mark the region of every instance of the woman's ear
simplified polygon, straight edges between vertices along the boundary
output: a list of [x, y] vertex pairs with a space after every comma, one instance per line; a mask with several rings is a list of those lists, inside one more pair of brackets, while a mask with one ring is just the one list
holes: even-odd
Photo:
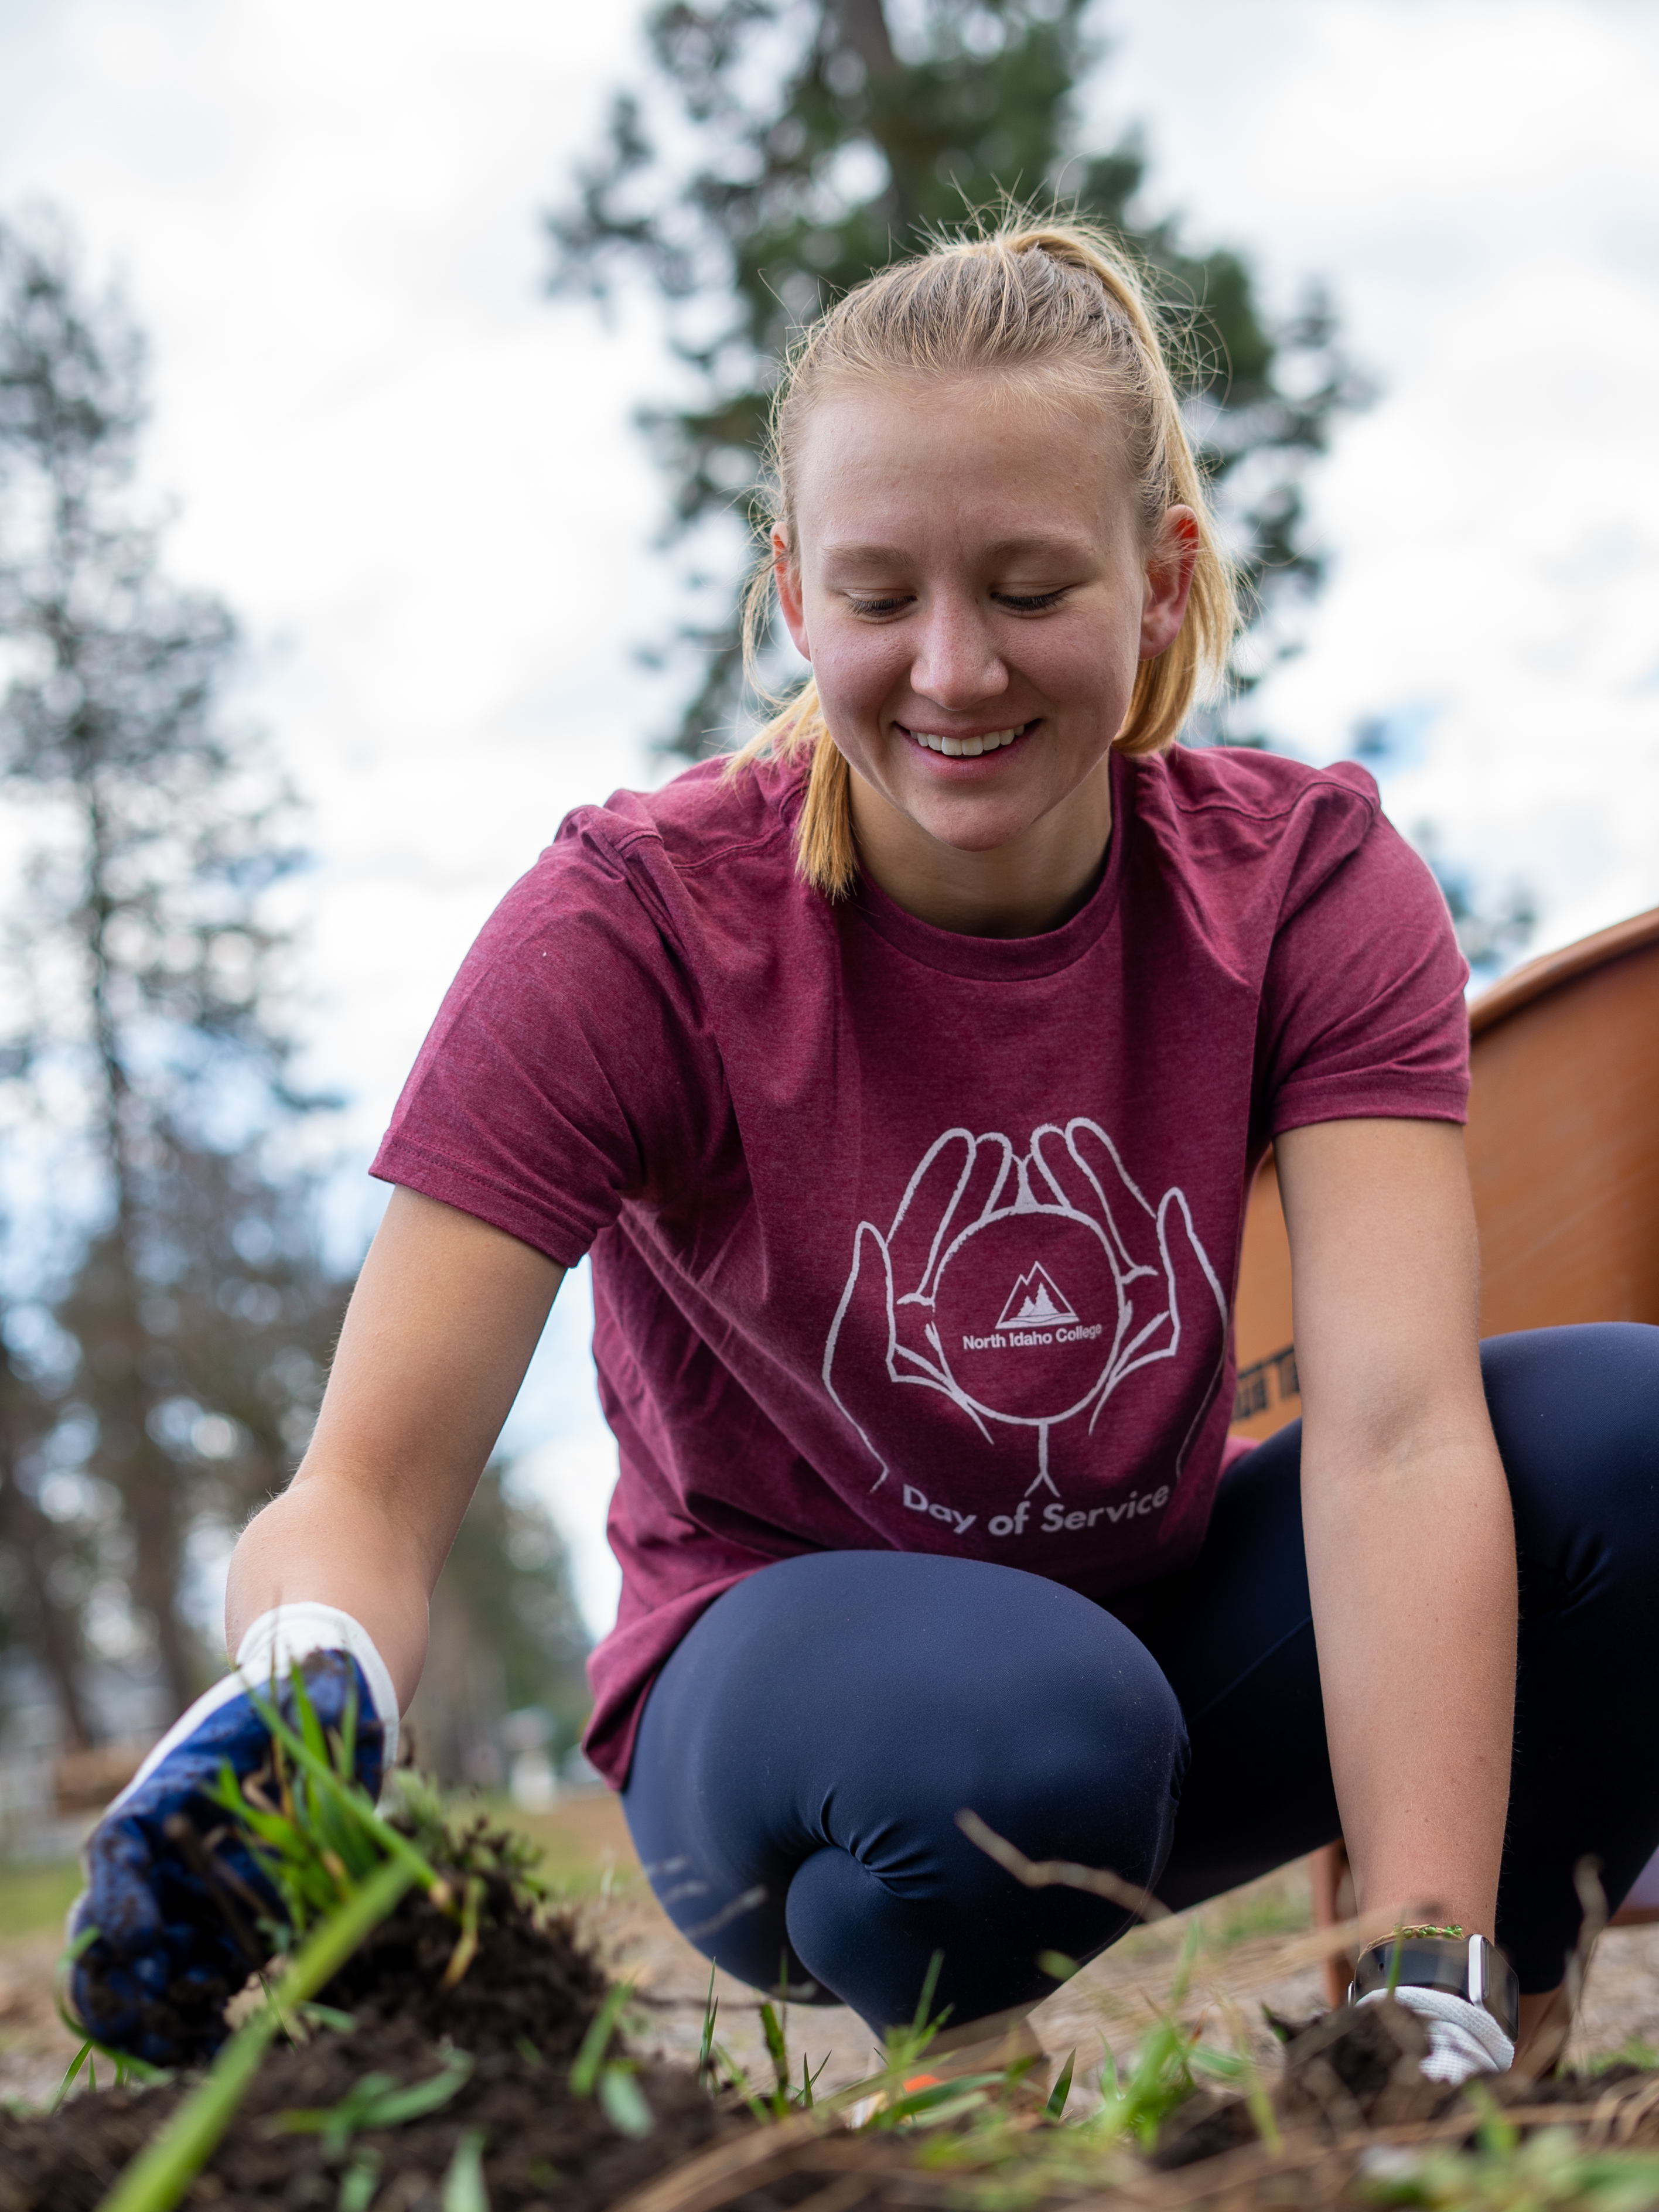
[[810, 663], [811, 657], [799, 569], [782, 532], [775, 528], [771, 535], [774, 575], [780, 608], [792, 639], [801, 656]]
[[1154, 659], [1172, 644], [1183, 621], [1200, 547], [1198, 519], [1190, 507], [1177, 504], [1166, 512], [1157, 540], [1146, 562], [1146, 592], [1143, 601], [1139, 653], [1141, 659]]

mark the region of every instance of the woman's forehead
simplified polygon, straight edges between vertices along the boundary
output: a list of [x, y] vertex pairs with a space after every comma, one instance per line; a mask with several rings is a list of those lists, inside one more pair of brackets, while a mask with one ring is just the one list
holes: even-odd
[[1109, 396], [1059, 363], [996, 369], [926, 371], [906, 368], [839, 374], [821, 382], [799, 406], [792, 443], [797, 449], [814, 434], [854, 424], [897, 423], [948, 417], [1008, 432], [1066, 436], [1086, 427], [1097, 440], [1109, 433]]
[[984, 389], [988, 380], [908, 379], [827, 393], [805, 425], [788, 491], [797, 524], [823, 549], [876, 554], [912, 548], [918, 528], [969, 531], [984, 547], [1024, 548], [1053, 538], [1097, 533], [1127, 495], [1118, 444], [1098, 407], [1056, 407], [1051, 395]]

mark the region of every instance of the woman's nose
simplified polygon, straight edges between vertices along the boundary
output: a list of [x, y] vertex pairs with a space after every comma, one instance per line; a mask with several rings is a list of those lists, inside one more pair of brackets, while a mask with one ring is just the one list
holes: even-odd
[[988, 624], [977, 605], [940, 599], [930, 605], [921, 625], [909, 678], [915, 691], [948, 709], [962, 711], [1007, 690], [1010, 676]]

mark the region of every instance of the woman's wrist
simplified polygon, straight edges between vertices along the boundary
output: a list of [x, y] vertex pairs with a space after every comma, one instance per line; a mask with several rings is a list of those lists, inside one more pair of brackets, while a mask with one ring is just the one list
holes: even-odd
[[410, 1555], [406, 1536], [372, 1504], [346, 1486], [301, 1479], [261, 1511], [243, 1532], [233, 1559], [226, 1601], [227, 1644], [240, 1655], [257, 1625], [271, 1613], [304, 1605], [332, 1608], [361, 1626], [391, 1680], [392, 1707], [405, 1710], [419, 1684], [428, 1638], [428, 1586], [422, 1562]]

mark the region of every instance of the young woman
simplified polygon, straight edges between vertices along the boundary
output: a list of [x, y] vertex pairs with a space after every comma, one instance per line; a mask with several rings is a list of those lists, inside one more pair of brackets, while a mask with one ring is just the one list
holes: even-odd
[[[245, 1682], [307, 1653], [322, 1693], [372, 1699], [364, 1771], [375, 1772], [423, 1664], [428, 1594], [567, 1267], [592, 1254], [599, 1375], [623, 1463], [610, 1528], [624, 1573], [619, 1622], [595, 1654], [590, 1756], [617, 1788], [661, 1902], [693, 1942], [750, 1982], [854, 2005], [876, 2027], [908, 2017], [938, 1954], [937, 2002], [971, 2036], [1047, 1993], [1043, 1954], [1097, 1953], [1131, 1917], [1094, 1894], [1022, 1886], [963, 1832], [965, 1809], [1032, 1858], [1084, 1861], [1182, 1907], [1345, 1834], [1360, 1900], [1432, 1923], [1406, 1982], [1447, 2075], [1508, 2063], [1518, 2028], [1494, 1936], [1519, 1971], [1521, 2041], [1549, 2010], [1580, 1923], [1573, 1869], [1591, 1854], [1614, 1901], [1659, 1843], [1659, 1769], [1607, 1683], [1651, 1679], [1659, 1545], [1659, 1332], [1608, 1327], [1477, 1344], [1477, 1253], [1460, 1134], [1467, 1085], [1466, 972], [1433, 880], [1389, 825], [1364, 771], [1175, 743], [1200, 677], [1220, 666], [1234, 623], [1230, 584], [1154, 324], [1132, 271], [1086, 228], [1037, 223], [948, 244], [872, 278], [808, 333], [779, 390], [770, 574], [811, 681], [744, 755], [575, 814], [482, 933], [421, 1056], [375, 1167], [398, 1187], [356, 1291], [314, 1442], [292, 1487], [252, 1522], [235, 1554], [228, 1623], [242, 1668], [179, 1725], [94, 1842], [79, 2002], [106, 2036], [164, 2051], [155, 1996], [237, 1975], [165, 1824], [221, 1758], [258, 1754]], [[1230, 1453], [1230, 1309], [1250, 1177], [1271, 1141], [1289, 1218], [1304, 1421], [1241, 1457]]]

